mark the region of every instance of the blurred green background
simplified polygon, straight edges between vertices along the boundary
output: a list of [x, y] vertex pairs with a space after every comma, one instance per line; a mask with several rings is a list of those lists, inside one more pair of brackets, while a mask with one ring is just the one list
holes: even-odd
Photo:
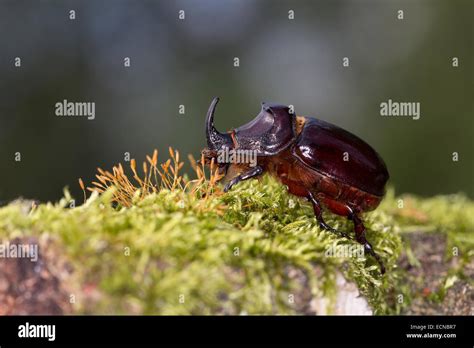
[[[424, 195], [462, 191], [474, 198], [473, 131], [473, 34], [474, 2], [469, 0], [439, 1], [276, 1], [272, 0], [204, 1], [131, 1], [109, 0], [87, 1], [0, 1], [0, 201], [7, 201], [20, 196], [42, 200], [57, 200], [68, 185], [76, 198], [82, 198], [76, 178], [91, 182], [97, 166], [106, 168], [123, 161], [125, 152], [140, 161], [155, 148], [159, 149], [162, 160], [166, 159], [168, 145], [196, 156], [205, 144], [204, 119], [211, 98], [216, 95], [222, 97], [216, 116], [217, 127], [222, 131], [237, 127], [253, 118], [260, 111], [260, 101], [294, 104], [297, 114], [314, 116], [338, 125], [358, 135], [374, 147], [386, 161], [396, 193], [409, 192]], [[55, 104], [63, 100], [96, 102], [96, 119], [55, 117]], [[421, 118], [416, 121], [406, 117], [380, 117], [380, 103], [389, 100], [421, 103]], [[350, 67], [342, 67], [342, 57], [350, 57]], [[123, 57], [131, 57], [131, 68], [124, 67]], [[21, 57], [22, 67], [14, 67], [14, 57]], [[452, 68], [452, 57], [459, 57], [459, 67]], [[76, 20], [69, 20], [69, 10], [76, 10]], [[452, 162], [452, 152], [459, 152], [459, 162]], [[178, 19], [178, 10], [185, 10], [185, 20]], [[294, 10], [295, 20], [288, 20], [288, 10]], [[15, 162], [15, 152], [21, 152], [21, 162]], [[404, 20], [397, 19], [397, 12], [404, 10]], [[234, 57], [240, 58], [240, 67], [234, 67]], [[185, 105], [185, 115], [179, 113], [179, 105]]]

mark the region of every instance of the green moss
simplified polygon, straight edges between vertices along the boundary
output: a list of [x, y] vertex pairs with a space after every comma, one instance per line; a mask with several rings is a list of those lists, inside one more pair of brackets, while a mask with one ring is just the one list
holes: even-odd
[[[82, 206], [70, 210], [67, 206], [70, 199], [68, 192], [58, 204], [42, 204], [26, 214], [22, 203], [13, 203], [0, 209], [0, 239], [5, 240], [18, 236], [49, 235], [74, 268], [73, 287], [82, 290], [85, 284], [95, 284], [101, 296], [92, 304], [80, 300], [75, 308], [78, 313], [122, 313], [177, 314], [301, 313], [298, 302], [319, 295], [335, 300], [335, 274], [338, 269], [349, 280], [355, 282], [376, 314], [399, 313], [409, 302], [410, 294], [402, 271], [397, 268], [397, 261], [404, 247], [401, 235], [412, 229], [427, 228], [447, 235], [450, 247], [457, 247], [467, 261], [472, 257], [474, 207], [473, 202], [460, 195], [422, 199], [409, 196], [403, 197], [406, 206], [398, 208], [398, 199], [391, 190], [380, 208], [363, 217], [368, 229], [367, 236], [386, 264], [388, 273], [382, 278], [374, 259], [326, 257], [327, 248], [356, 247], [357, 243], [319, 228], [309, 203], [289, 195], [281, 184], [266, 176], [260, 181], [248, 181], [235, 186], [231, 192], [202, 199], [188, 192], [163, 190], [147, 197], [130, 208], [114, 208], [111, 203], [112, 191], [92, 197]], [[352, 223], [328, 213], [325, 217], [329, 224], [341, 230], [352, 230]], [[401, 294], [408, 300], [399, 305], [396, 297]], [[288, 300], [293, 294], [300, 299], [294, 302]], [[416, 207], [416, 214], [402, 213], [412, 210]]]

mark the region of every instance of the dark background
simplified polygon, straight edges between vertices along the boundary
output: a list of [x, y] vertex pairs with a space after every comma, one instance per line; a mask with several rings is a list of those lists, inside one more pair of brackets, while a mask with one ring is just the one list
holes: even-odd
[[[110, 0], [88, 1], [0, 1], [0, 202], [21, 196], [43, 200], [58, 200], [64, 187], [69, 186], [75, 197], [82, 197], [77, 181], [79, 177], [90, 183], [98, 166], [109, 169], [116, 162], [124, 162], [124, 151], [141, 162], [156, 147], [165, 161], [168, 145], [177, 148], [184, 155], [191, 153], [197, 157], [205, 144], [204, 117], [211, 99], [215, 94], [222, 98], [216, 116], [217, 127], [223, 131], [246, 123], [260, 111], [260, 101], [294, 104], [298, 115], [314, 116], [346, 128], [371, 144], [386, 160], [396, 192], [410, 192], [423, 195], [463, 192], [474, 198], [473, 131], [473, 32], [474, 2], [469, 0], [439, 1], [272, 1], [268, 0], [210, 1], [130, 1]], [[96, 119], [55, 117], [55, 104], [63, 100], [96, 102]], [[389, 100], [421, 103], [421, 118], [415, 121], [408, 117], [380, 117], [380, 103]], [[22, 57], [22, 68], [14, 67], [14, 57]], [[123, 57], [131, 57], [131, 68], [123, 67]], [[342, 67], [342, 57], [350, 57], [350, 68]], [[459, 57], [459, 68], [452, 68], [451, 57]], [[240, 57], [240, 68], [233, 67], [233, 57]], [[21, 151], [22, 162], [14, 162], [14, 154]], [[69, 20], [70, 9], [76, 10], [76, 20]], [[288, 20], [289, 9], [295, 10], [295, 20]], [[398, 9], [404, 10], [404, 20], [397, 20]], [[459, 162], [452, 162], [453, 151], [459, 152]], [[186, 14], [186, 20], [177, 19], [181, 8]], [[179, 104], [185, 105], [186, 114], [179, 115]]]

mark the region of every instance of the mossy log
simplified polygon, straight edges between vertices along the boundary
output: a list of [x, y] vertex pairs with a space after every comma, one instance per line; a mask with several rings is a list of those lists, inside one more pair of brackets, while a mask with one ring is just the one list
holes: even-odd
[[[284, 187], [272, 178], [265, 176], [260, 180], [239, 183], [230, 193], [210, 195], [204, 198], [197, 192], [164, 189], [135, 202], [131, 207], [117, 207], [112, 204], [113, 188], [100, 195], [94, 194], [82, 205], [73, 208], [69, 206], [72, 199], [66, 190], [64, 199], [55, 204], [40, 204], [31, 209], [28, 202], [16, 201], [0, 209], [0, 238], [3, 243], [35, 243], [39, 245], [38, 261], [0, 258], [0, 307], [3, 314], [31, 313], [158, 314], [381, 314], [428, 313], [472, 314], [474, 235], [474, 203], [462, 194], [422, 198], [406, 195], [396, 197], [392, 188], [379, 208], [363, 217], [368, 229], [367, 237], [386, 263], [387, 273], [382, 276], [375, 261], [357, 253], [357, 242], [319, 228], [309, 203], [289, 195]], [[328, 224], [340, 230], [352, 231], [351, 222], [327, 213], [325, 217]], [[444, 304], [447, 299], [457, 303], [457, 309]], [[450, 291], [457, 288], [462, 293], [450, 298]], [[439, 267], [431, 267], [435, 261]]]

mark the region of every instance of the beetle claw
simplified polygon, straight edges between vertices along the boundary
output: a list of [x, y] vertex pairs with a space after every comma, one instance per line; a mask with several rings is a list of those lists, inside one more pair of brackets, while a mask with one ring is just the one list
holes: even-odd
[[227, 183], [224, 187], [224, 192], [228, 192], [233, 186], [233, 185], [237, 183], [238, 182], [235, 178], [233, 179]]
[[372, 245], [371, 247], [370, 243], [366, 242], [364, 245], [364, 252], [369, 254], [373, 257], [375, 258], [380, 267], [380, 271], [382, 275], [385, 274], [386, 270], [383, 262], [378, 254], [374, 252]]

